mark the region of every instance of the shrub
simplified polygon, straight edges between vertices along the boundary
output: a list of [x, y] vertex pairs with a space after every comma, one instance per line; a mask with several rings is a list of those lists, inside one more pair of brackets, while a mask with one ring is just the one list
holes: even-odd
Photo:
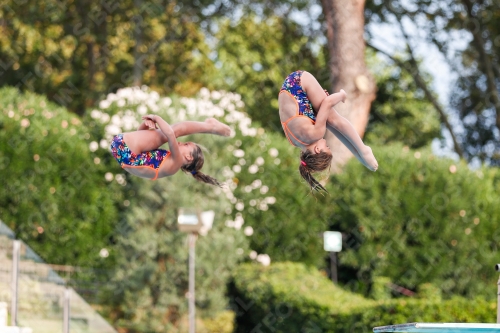
[[306, 333], [323, 332], [350, 332], [355, 331], [370, 332], [374, 326], [413, 322], [495, 322], [495, 304], [479, 299], [473, 301], [458, 297], [442, 302], [424, 299], [398, 299], [375, 301], [347, 291], [333, 284], [316, 269], [297, 263], [284, 262], [265, 267], [248, 264], [241, 265], [235, 273], [232, 285], [233, 307], [236, 313], [236, 332], [302, 332]]

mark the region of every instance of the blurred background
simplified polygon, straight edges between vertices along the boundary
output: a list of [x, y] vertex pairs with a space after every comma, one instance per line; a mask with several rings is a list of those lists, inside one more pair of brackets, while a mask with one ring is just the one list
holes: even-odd
[[[457, 322], [495, 322], [497, 273], [492, 269], [499, 259], [500, 109], [500, 2], [489, 0], [433, 0], [209, 1], [3, 0], [0, 4], [0, 173], [3, 185], [0, 194], [0, 300], [10, 305], [14, 239], [20, 240], [18, 325], [31, 327], [34, 332], [63, 332], [64, 290], [73, 292], [70, 332], [188, 332], [188, 237], [176, 227], [180, 207], [216, 212], [211, 230], [196, 242], [196, 332], [369, 332], [373, 326], [416, 321]], [[322, 176], [329, 195], [312, 195], [298, 173], [299, 151], [286, 141], [279, 122], [277, 96], [286, 75], [298, 69], [310, 71], [329, 92], [345, 89], [349, 98], [337, 110], [351, 121], [378, 158], [379, 170], [374, 174], [362, 166], [334, 137], [326, 136], [335, 153], [331, 174]], [[204, 172], [230, 185], [223, 190], [195, 182], [190, 175], [180, 174], [154, 182], [131, 176], [121, 169], [108, 150], [112, 135], [137, 128], [142, 114], [157, 113], [170, 123], [214, 117], [230, 125], [235, 132], [231, 139], [201, 134], [185, 138], [206, 146]], [[325, 231], [340, 231], [342, 251], [330, 253], [322, 236]]]

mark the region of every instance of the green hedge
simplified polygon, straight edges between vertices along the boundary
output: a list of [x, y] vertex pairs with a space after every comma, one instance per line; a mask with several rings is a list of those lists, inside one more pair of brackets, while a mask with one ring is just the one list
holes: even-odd
[[[95, 153], [91, 147], [99, 143], [91, 141], [88, 127], [74, 114], [69, 113], [66, 109], [48, 101], [46, 97], [30, 93], [20, 93], [18, 89], [4, 86], [0, 91], [0, 178], [2, 182], [0, 193], [0, 219], [15, 232], [17, 237], [25, 242], [46, 261], [52, 264], [63, 264], [87, 267], [110, 267], [113, 261], [114, 253], [107, 258], [99, 257], [100, 250], [110, 245], [110, 235], [117, 221], [119, 204], [123, 200], [119, 183], [106, 181], [105, 175], [110, 169], [108, 164]], [[118, 169], [118, 165], [113, 160], [113, 167]]]
[[234, 309], [237, 315], [235, 332], [301, 332], [305, 333], [328, 332], [371, 332], [374, 326], [411, 322], [495, 322], [495, 304], [481, 299], [473, 300], [458, 297], [443, 302], [421, 299], [398, 299], [375, 301], [347, 291], [333, 284], [316, 269], [301, 264], [286, 262], [265, 267], [252, 264], [241, 265], [235, 274], [231, 288]]

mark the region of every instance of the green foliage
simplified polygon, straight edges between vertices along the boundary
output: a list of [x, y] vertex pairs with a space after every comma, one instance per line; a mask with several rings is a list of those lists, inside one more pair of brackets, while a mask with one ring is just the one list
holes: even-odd
[[231, 311], [223, 311], [215, 316], [213, 319], [207, 319], [203, 322], [207, 333], [233, 333], [234, 329], [234, 325], [235, 313]]
[[479, 299], [473, 301], [458, 297], [444, 302], [438, 302], [430, 300], [406, 299], [379, 301], [370, 300], [344, 290], [340, 287], [333, 284], [315, 269], [302, 264], [292, 263], [278, 263], [266, 268], [249, 264], [241, 265], [234, 274], [233, 291], [236, 302], [232, 305], [237, 314], [235, 332], [248, 332], [252, 330], [269, 330], [275, 332], [342, 332], [357, 331], [370, 332], [374, 326], [420, 321], [427, 322], [495, 322], [495, 304]]
[[379, 161], [379, 170], [373, 174], [366, 173], [358, 163], [352, 162], [347, 165], [343, 173], [334, 177], [328, 189], [332, 194], [330, 225], [331, 230], [339, 230], [345, 234], [344, 250], [339, 255], [340, 271], [356, 272], [342, 281], [352, 284], [353, 290], [366, 293], [375, 276], [388, 276], [396, 284], [414, 290], [422, 283], [431, 283], [440, 288], [445, 296], [457, 295], [494, 297], [495, 293], [490, 291], [497, 278], [493, 268], [496, 261], [499, 236], [496, 221], [500, 215], [497, 188], [498, 170], [489, 168], [470, 170], [464, 163], [436, 157], [427, 150], [415, 151], [399, 145], [392, 145], [382, 148], [375, 148], [375, 154]]
[[[237, 185], [234, 191], [234, 195], [237, 200], [235, 208], [239, 207], [246, 224], [253, 228], [253, 233], [250, 239], [250, 248], [259, 253], [268, 254], [273, 261], [298, 261], [313, 265], [322, 265], [324, 252], [321, 242], [321, 234], [327, 227], [327, 221], [322, 214], [330, 197], [310, 194], [308, 186], [302, 179], [298, 171], [300, 150], [292, 146], [278, 133], [259, 131], [255, 137], [243, 137], [227, 147], [224, 153], [226, 164], [232, 168], [228, 170]], [[244, 156], [239, 158], [239, 150], [244, 150]], [[326, 175], [318, 175], [320, 179]], [[229, 149], [231, 154], [226, 155]], [[242, 169], [238, 172], [233, 171]]]
[[99, 257], [100, 250], [109, 245], [109, 236], [115, 225], [117, 216], [116, 202], [122, 197], [116, 186], [105, 183], [104, 176], [106, 168], [89, 149], [89, 133], [87, 127], [74, 115], [48, 101], [44, 98], [31, 93], [21, 94], [14, 88], [2, 88], [0, 92], [0, 177], [4, 180], [3, 188], [0, 192], [0, 217], [8, 226], [14, 230], [17, 236], [28, 244], [49, 263], [99, 267], [112, 264], [111, 257], [105, 260]]
[[420, 285], [419, 285], [417, 290], [418, 294], [417, 294], [419, 298], [436, 301], [441, 301], [442, 297], [442, 292], [440, 288], [435, 286], [431, 283], [425, 283]]
[[[251, 14], [243, 17], [237, 22], [227, 19], [221, 22], [218, 34], [217, 55], [216, 61], [220, 66], [213, 83], [219, 89], [226, 89], [240, 94], [245, 102], [247, 111], [253, 120], [259, 121], [264, 128], [281, 132], [281, 126], [279, 118], [277, 96], [285, 78], [290, 73], [298, 69], [310, 71], [325, 87], [329, 87], [329, 72], [327, 68], [323, 49], [318, 41], [305, 33], [303, 28], [292, 20], [278, 16], [272, 16], [265, 18]], [[315, 47], [320, 52], [312, 52]]]
[[386, 277], [374, 277], [373, 280], [370, 293], [371, 298], [375, 299], [376, 300], [383, 300], [390, 299], [391, 297], [391, 293], [389, 287], [388, 289], [388, 284], [392, 282], [390, 279]]
[[[200, 23], [205, 18], [204, 11], [213, 4], [198, 1], [193, 3], [187, 1], [165, 3], [161, 1], [123, 1], [111, 3], [94, 0], [73, 2], [69, 0], [55, 1], [20, 1], [4, 0], [0, 18], [4, 23], [0, 37], [0, 57], [2, 61], [2, 85], [10, 85], [47, 95], [49, 99], [67, 107], [72, 111], [82, 114], [105, 94], [124, 86], [146, 84], [169, 93], [193, 94], [210, 81], [203, 81], [204, 74], [213, 64], [208, 57], [208, 50]], [[223, 3], [215, 14], [223, 15]]]
[[400, 143], [413, 148], [419, 148], [430, 144], [432, 140], [440, 136], [440, 124], [438, 114], [431, 103], [427, 101], [422, 91], [418, 89], [412, 77], [404, 71], [394, 66], [389, 65], [372, 52], [368, 52], [366, 57], [369, 67], [375, 78], [377, 86], [376, 98], [371, 105], [370, 118], [364, 137], [365, 143], [380, 146], [392, 143]]

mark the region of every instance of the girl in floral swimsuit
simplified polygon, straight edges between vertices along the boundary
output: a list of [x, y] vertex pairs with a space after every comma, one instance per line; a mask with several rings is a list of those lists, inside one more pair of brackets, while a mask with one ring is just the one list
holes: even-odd
[[[225, 136], [230, 136], [230, 128], [226, 125], [219, 122], [213, 118], [208, 119], [204, 122], [197, 122], [189, 121], [175, 124], [171, 126], [159, 116], [155, 115], [142, 116], [144, 121], [137, 131], [119, 134], [114, 137], [111, 146], [111, 152], [123, 169], [132, 174], [140, 177], [154, 180], [172, 175], [181, 170], [192, 175], [197, 180], [213, 185], [222, 186], [216, 179], [204, 174], [200, 170], [205, 162], [202, 150], [197, 144], [190, 142], [182, 143], [177, 141], [177, 137], [198, 133], [210, 133]], [[168, 142], [170, 151], [158, 148]]]
[[350, 122], [339, 114], [333, 107], [340, 102], [345, 100], [347, 95], [344, 90], [334, 94], [330, 95], [322, 88], [313, 75], [304, 71], [296, 71], [287, 76], [279, 93], [279, 113], [284, 132], [291, 145], [301, 148], [299, 171], [302, 177], [306, 180], [313, 190], [326, 190], [310, 173], [322, 171], [330, 167], [332, 159], [332, 153], [323, 138], [327, 129], [333, 133], [370, 171], [377, 171], [378, 165], [370, 147], [366, 146]]

